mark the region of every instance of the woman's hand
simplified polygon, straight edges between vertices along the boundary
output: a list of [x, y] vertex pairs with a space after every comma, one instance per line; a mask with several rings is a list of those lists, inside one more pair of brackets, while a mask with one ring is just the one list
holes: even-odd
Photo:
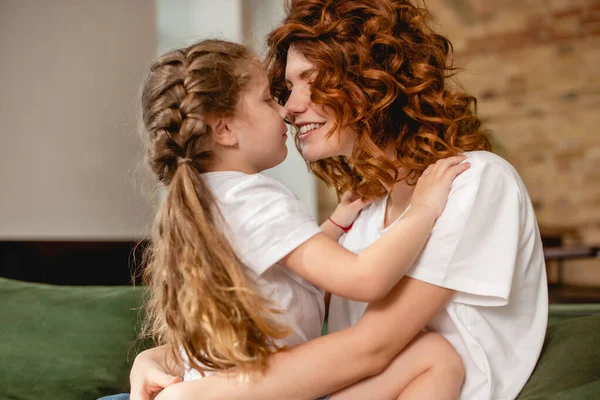
[[418, 180], [411, 202], [411, 206], [425, 206], [432, 210], [436, 219], [441, 215], [445, 208], [452, 184], [455, 178], [470, 167], [470, 162], [463, 162], [467, 157], [463, 155], [459, 155], [439, 160], [436, 163], [429, 165]]
[[130, 400], [150, 400], [154, 399], [156, 395], [166, 387], [182, 381], [181, 376], [172, 375], [168, 370], [165, 363], [166, 357], [166, 346], [159, 346], [142, 352], [135, 358], [130, 375], [131, 395]]

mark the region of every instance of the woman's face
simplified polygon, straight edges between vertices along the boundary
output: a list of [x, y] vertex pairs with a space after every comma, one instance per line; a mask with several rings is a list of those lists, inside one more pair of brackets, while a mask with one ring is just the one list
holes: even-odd
[[357, 136], [355, 131], [348, 127], [338, 128], [332, 135], [326, 136], [333, 128], [335, 121], [335, 116], [330, 109], [326, 109], [316, 104], [311, 101], [311, 85], [316, 73], [314, 65], [292, 46], [288, 51], [285, 74], [286, 84], [290, 92], [285, 108], [291, 121], [297, 128], [303, 157], [308, 161], [315, 161], [336, 156], [350, 156]]

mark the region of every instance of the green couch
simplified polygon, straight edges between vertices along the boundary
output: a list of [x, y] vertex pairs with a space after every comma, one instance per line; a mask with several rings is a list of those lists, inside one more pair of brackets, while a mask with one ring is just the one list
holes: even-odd
[[[146, 346], [135, 340], [140, 320], [139, 308], [144, 292], [143, 288], [119, 287], [87, 287], [57, 286], [23, 282], [0, 278], [0, 400], [93, 400], [105, 395], [127, 391], [129, 370], [136, 354]], [[600, 305], [582, 306], [553, 306], [550, 313], [550, 325], [540, 362], [518, 400], [600, 399]]]

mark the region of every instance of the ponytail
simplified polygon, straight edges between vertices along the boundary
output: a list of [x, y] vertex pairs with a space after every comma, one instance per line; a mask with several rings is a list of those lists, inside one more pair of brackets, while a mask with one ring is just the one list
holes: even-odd
[[[167, 193], [155, 219], [151, 245], [148, 250], [144, 281], [149, 289], [143, 334], [153, 337], [158, 343], [167, 345], [176, 361], [184, 362], [183, 352], [189, 366], [202, 372], [235, 368], [243, 374], [261, 373], [266, 369], [269, 355], [278, 350], [274, 340], [286, 337], [289, 331], [278, 323], [275, 317], [278, 312], [268, 300], [259, 294], [246, 273], [247, 269], [232, 247], [223, 228], [224, 221], [213, 196], [202, 176], [211, 160], [210, 146], [211, 130], [203, 121], [207, 113], [232, 113], [242, 89], [249, 79], [243, 72], [252, 56], [244, 46], [221, 41], [204, 41], [190, 47], [170, 53], [157, 60], [145, 84], [142, 100], [144, 124], [150, 135], [149, 162], [160, 181], [165, 185]], [[232, 86], [214, 89], [217, 84]]]

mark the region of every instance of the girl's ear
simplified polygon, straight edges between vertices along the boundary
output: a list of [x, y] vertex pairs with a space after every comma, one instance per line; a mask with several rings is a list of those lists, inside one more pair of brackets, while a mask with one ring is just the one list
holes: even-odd
[[236, 136], [230, 127], [231, 125], [231, 120], [227, 118], [218, 118], [209, 122], [211, 127], [213, 141], [218, 144], [223, 146], [228, 147], [234, 146], [237, 142]]

